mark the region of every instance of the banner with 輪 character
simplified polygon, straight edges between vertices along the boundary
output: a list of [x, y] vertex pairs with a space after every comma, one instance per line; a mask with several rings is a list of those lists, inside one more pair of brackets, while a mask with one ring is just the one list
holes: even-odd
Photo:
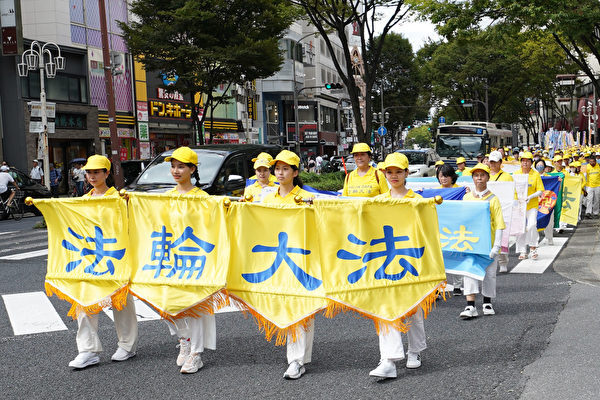
[[229, 243], [225, 226], [225, 218], [226, 210], [219, 198], [196, 195], [129, 193], [129, 211], [131, 254], [130, 259], [133, 266], [131, 290], [134, 295], [146, 301], [168, 319], [212, 313], [218, 307], [224, 304], [226, 299], [222, 292], [225, 287], [229, 262]]
[[43, 213], [48, 229], [48, 261], [45, 282], [46, 291], [49, 296], [53, 294], [71, 303], [72, 306], [68, 314], [74, 318], [82, 311], [91, 314], [97, 313], [105, 307], [111, 306], [119, 310], [125, 306], [130, 275], [128, 224], [126, 201], [113, 190], [115, 195], [100, 197], [87, 197], [68, 199], [35, 199], [34, 204]]

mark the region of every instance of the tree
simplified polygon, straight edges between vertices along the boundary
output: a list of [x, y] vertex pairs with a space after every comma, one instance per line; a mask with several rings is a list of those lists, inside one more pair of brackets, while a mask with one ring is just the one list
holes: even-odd
[[431, 147], [431, 133], [429, 125], [422, 125], [422, 126], [412, 129], [408, 133], [404, 145], [407, 148], [412, 148], [414, 144], [422, 148]]
[[[301, 8], [309, 21], [321, 35], [331, 55], [332, 61], [349, 94], [359, 142], [370, 142], [372, 103], [370, 96], [377, 78], [376, 73], [381, 56], [382, 48], [391, 29], [399, 23], [410, 10], [403, 0], [325, 0], [321, 1], [307, 0], [289, 0]], [[358, 65], [353, 59], [350, 47], [350, 39], [353, 31], [357, 33], [360, 44], [358, 48], [363, 58], [362, 64]], [[342, 58], [338, 58], [331, 41], [330, 34], [339, 38], [343, 52]], [[361, 100], [364, 100], [364, 119]], [[377, 35], [380, 39], [375, 41]]]
[[[137, 0], [131, 4], [131, 11], [137, 18], [128, 25], [121, 24], [129, 49], [140, 61], [147, 71], [174, 72], [180, 77], [174, 85], [168, 86], [167, 90], [190, 94], [192, 100], [198, 92], [205, 96], [205, 111], [199, 121], [196, 113], [200, 104], [195, 104], [193, 118], [201, 128], [207, 115], [228, 98], [226, 94], [231, 85], [271, 76], [280, 69], [283, 59], [277, 43], [295, 16], [293, 9], [286, 0]], [[216, 94], [214, 89], [225, 83], [226, 88], [222, 95]], [[203, 135], [199, 135], [201, 144], [204, 140]], [[195, 133], [191, 142], [196, 144]]]

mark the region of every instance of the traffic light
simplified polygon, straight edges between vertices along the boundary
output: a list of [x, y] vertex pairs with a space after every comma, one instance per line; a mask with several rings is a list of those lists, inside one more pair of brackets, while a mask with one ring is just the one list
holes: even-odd
[[336, 89], [343, 89], [343, 87], [344, 87], [342, 83], [325, 83], [324, 85], [325, 89], [329, 90]]
[[461, 106], [466, 107], [473, 107], [473, 100], [469, 99], [461, 99], [460, 102]]
[[466, 100], [465, 99], [461, 99], [460, 102], [461, 104], [465, 104]]

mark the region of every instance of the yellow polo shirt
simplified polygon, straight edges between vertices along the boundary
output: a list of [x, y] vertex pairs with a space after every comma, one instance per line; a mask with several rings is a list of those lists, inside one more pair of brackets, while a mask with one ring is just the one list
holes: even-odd
[[273, 192], [266, 195], [261, 203], [266, 204], [296, 204], [295, 200], [294, 200], [296, 196], [300, 196], [303, 199], [307, 199], [315, 196], [314, 195], [302, 189], [298, 186], [295, 186], [286, 196], [282, 197], [279, 194], [280, 188]]
[[[253, 195], [254, 199], [258, 199], [264, 188], [258, 181], [257, 181], [252, 184], [246, 187], [244, 191], [244, 196], [249, 195]], [[268, 185], [265, 187], [273, 187], [278, 186], [272, 181], [270, 181]]]
[[497, 174], [493, 175], [490, 172], [490, 182], [510, 182], [514, 181], [514, 180], [510, 174], [502, 170], [500, 170]]
[[184, 194], [180, 193], [177, 189], [176, 187], [164, 193], [173, 194], [177, 194], [183, 196], [193, 196], [191, 195], [200, 196], [208, 196], [210, 195], [201, 189], [195, 186], [191, 190]]
[[372, 167], [370, 167], [367, 173], [363, 176], [359, 176], [357, 169], [351, 172], [347, 177], [345, 181], [342, 194], [343, 196], [360, 197], [373, 197], [386, 192], [389, 190], [384, 174]]
[[587, 166], [586, 171], [587, 177], [586, 186], [589, 187], [599, 187], [600, 185], [600, 164], [596, 163], [596, 164], [593, 168], [589, 163]]
[[[418, 194], [417, 194], [411, 189], [410, 188], [403, 198], [407, 199], [422, 198], [422, 196]], [[389, 191], [381, 194], [375, 197], [377, 199], [387, 199], [392, 198], [391, 194], [391, 190]]]
[[501, 229], [506, 229], [505, 225], [500, 202], [498, 198], [490, 190], [485, 196], [480, 198], [475, 196], [473, 192], [466, 193], [462, 200], [485, 201], [489, 201], [490, 205], [491, 231], [491, 238], [492, 244], [494, 243], [496, 230]]
[[[103, 195], [102, 197], [118, 197], [120, 196], [118, 192], [114, 187], [110, 187]], [[87, 193], [82, 196], [83, 197], [92, 197], [92, 195], [95, 190], [94, 188]]]

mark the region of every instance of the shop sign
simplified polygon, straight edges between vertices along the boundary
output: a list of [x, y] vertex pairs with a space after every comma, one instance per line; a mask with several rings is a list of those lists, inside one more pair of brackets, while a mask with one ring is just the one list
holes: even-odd
[[138, 128], [139, 140], [142, 141], [149, 141], [149, 126], [147, 122], [138, 122]]
[[[43, 132], [43, 125], [41, 121], [35, 121], [31, 120], [29, 126], [29, 132], [32, 133], [38, 133]], [[48, 130], [48, 133], [55, 133], [55, 122], [49, 121], [47, 126]]]
[[[299, 122], [299, 130], [300, 136], [299, 140], [308, 143], [319, 143], [318, 134], [317, 122]], [[295, 126], [294, 122], [287, 122], [287, 132], [288, 142], [293, 142], [295, 139]]]
[[[117, 131], [117, 136], [120, 138], [133, 138], [135, 137], [133, 129], [129, 128], [118, 128]], [[109, 138], [111, 137], [110, 132], [110, 128], [108, 127], [100, 127], [99, 130], [99, 137], [102, 138]]]
[[185, 103], [164, 102], [162, 101], [151, 100], [149, 103], [149, 108], [150, 116], [156, 118], [163, 118], [184, 119], [189, 120], [192, 116], [192, 110], [190, 105]]
[[147, 122], [148, 120], [148, 103], [143, 101], [137, 101], [136, 104], [137, 119], [138, 121]]
[[162, 88], [157, 88], [157, 98], [162, 99], [180, 101], [184, 101], [184, 98], [182, 94], [176, 91], [172, 92], [168, 92], [166, 89]]
[[123, 161], [127, 160], [128, 154], [127, 149], [125, 147], [121, 147], [120, 150], [120, 154], [119, 152], [120, 157], [120, 161]]
[[[37, 101], [32, 101], [27, 103], [30, 107], [31, 117], [42, 117], [42, 107], [41, 102]], [[52, 102], [46, 102], [46, 116], [49, 118], [55, 118], [56, 110], [56, 103]]]
[[140, 159], [149, 159], [151, 156], [151, 149], [150, 142], [139, 142]]

